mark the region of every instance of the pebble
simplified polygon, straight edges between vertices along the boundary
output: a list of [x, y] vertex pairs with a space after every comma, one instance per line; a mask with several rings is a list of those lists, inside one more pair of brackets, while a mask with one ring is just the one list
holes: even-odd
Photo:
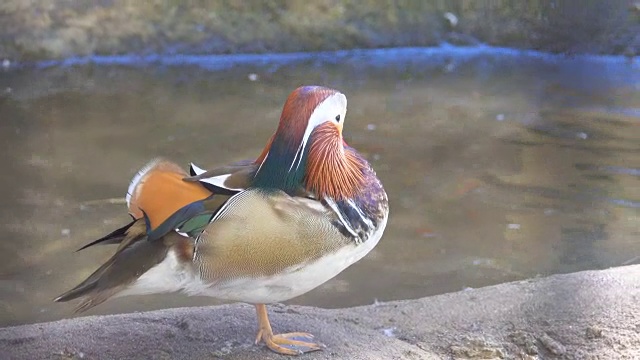
[[595, 339], [604, 337], [603, 336], [603, 329], [596, 326], [590, 326], [586, 328], [585, 334], [586, 338], [591, 339]]
[[562, 355], [567, 352], [566, 351], [566, 347], [545, 333], [545, 334], [541, 335], [538, 339], [543, 346], [553, 354], [556, 355]]
[[394, 327], [390, 328], [388, 328], [382, 329], [384, 335], [388, 337], [395, 337], [395, 332], [396, 328]]

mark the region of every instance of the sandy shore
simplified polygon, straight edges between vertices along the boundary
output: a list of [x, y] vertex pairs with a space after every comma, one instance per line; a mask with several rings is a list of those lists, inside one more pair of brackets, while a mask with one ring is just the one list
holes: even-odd
[[[310, 331], [327, 346], [325, 351], [304, 355], [305, 359], [599, 359], [640, 359], [640, 266], [629, 266], [600, 271], [590, 271], [511, 283], [414, 300], [391, 302], [346, 309], [329, 310], [306, 307], [275, 305], [270, 307], [272, 324], [277, 332]], [[284, 358], [252, 344], [256, 329], [254, 309], [246, 303], [212, 307], [184, 308], [142, 313], [105, 316], [92, 316], [46, 323], [0, 329], [0, 349], [3, 359], [273, 359]]]

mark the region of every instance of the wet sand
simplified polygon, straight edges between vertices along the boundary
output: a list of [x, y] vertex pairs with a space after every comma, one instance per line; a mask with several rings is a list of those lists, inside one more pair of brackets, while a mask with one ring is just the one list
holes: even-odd
[[[589, 271], [516, 282], [413, 300], [390, 302], [352, 308], [329, 310], [310, 307], [275, 305], [270, 307], [272, 325], [276, 332], [309, 331], [327, 346], [324, 351], [304, 355], [302, 359], [546, 359], [631, 359], [640, 357], [640, 336], [637, 325], [640, 321], [640, 265], [605, 270]], [[6, 359], [283, 359], [261, 346], [253, 345], [256, 323], [253, 308], [245, 303], [212, 307], [184, 308], [122, 315], [94, 316], [0, 329], [0, 348]]]

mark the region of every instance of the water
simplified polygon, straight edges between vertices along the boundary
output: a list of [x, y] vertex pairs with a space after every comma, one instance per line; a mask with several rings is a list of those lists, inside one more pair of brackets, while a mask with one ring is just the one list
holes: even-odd
[[[158, 154], [186, 165], [190, 161], [208, 167], [258, 155], [277, 123], [283, 101], [291, 90], [302, 84], [321, 84], [341, 89], [350, 101], [344, 130], [347, 141], [366, 155], [383, 181], [390, 196], [391, 216], [386, 233], [378, 247], [366, 258], [320, 288], [290, 302], [325, 307], [345, 307], [385, 300], [414, 298], [549, 274], [604, 268], [640, 262], [640, 67], [622, 58], [601, 57], [566, 58], [483, 47], [464, 49], [447, 48], [382, 50], [261, 57], [129, 57], [74, 59], [61, 63], [41, 63], [0, 73], [0, 199], [0, 326], [68, 318], [74, 305], [51, 303], [53, 297], [77, 284], [112, 253], [111, 247], [95, 247], [76, 254], [74, 250], [129, 220], [123, 205], [119, 201], [136, 169]], [[209, 298], [187, 298], [177, 294], [114, 299], [88, 312], [103, 314], [218, 303]]]

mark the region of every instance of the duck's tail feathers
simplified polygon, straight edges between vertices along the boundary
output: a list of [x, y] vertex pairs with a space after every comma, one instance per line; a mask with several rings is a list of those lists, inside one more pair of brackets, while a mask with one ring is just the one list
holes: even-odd
[[119, 244], [125, 239], [127, 232], [139, 219], [135, 219], [123, 227], [119, 228], [108, 234], [92, 242], [87, 244], [76, 250], [76, 252], [80, 251], [92, 246], [97, 245], [102, 245]]
[[57, 302], [64, 302], [83, 297], [82, 301], [74, 311], [83, 312], [103, 302], [137, 280], [140, 276], [159, 263], [166, 257], [170, 244], [164, 241], [157, 241], [153, 242], [147, 241], [146, 226], [143, 220], [138, 220], [131, 223], [120, 241], [120, 245], [116, 253], [86, 279], [77, 286], [54, 299]]

